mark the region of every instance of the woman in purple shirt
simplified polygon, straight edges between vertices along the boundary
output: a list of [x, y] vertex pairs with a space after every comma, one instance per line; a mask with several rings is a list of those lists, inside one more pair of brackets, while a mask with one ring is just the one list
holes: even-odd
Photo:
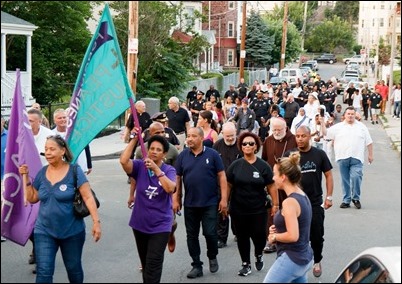
[[175, 190], [176, 184], [176, 169], [170, 165], [165, 164], [163, 161], [169, 149], [169, 144], [164, 137], [157, 135], [151, 137], [148, 141], [148, 157], [141, 159], [130, 160], [130, 156], [133, 151], [138, 139], [135, 132], [132, 132], [133, 137], [120, 157], [120, 162], [124, 170], [128, 175], [136, 180], [135, 205], [133, 201], [133, 209], [129, 224], [133, 231], [136, 242], [138, 252], [143, 270], [143, 283], [159, 283], [161, 278], [164, 258], [164, 254], [172, 227], [173, 220], [172, 207], [172, 194]]

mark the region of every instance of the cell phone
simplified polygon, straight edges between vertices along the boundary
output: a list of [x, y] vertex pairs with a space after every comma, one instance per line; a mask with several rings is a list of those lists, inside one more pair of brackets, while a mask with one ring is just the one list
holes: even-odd
[[323, 117], [324, 117], [325, 111], [325, 110], [321, 108], [320, 111], [320, 116]]

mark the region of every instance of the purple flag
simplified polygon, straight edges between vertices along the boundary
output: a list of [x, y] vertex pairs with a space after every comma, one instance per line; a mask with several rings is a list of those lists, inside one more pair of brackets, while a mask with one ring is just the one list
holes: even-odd
[[20, 245], [25, 246], [33, 229], [38, 213], [39, 207], [39, 203], [31, 204], [25, 201], [22, 176], [19, 173], [19, 166], [23, 164], [27, 164], [29, 168], [29, 177], [33, 180], [40, 169], [42, 165], [38, 151], [36, 147], [31, 127], [29, 122], [25, 104], [21, 93], [20, 70], [17, 68], [16, 79], [16, 84], [9, 123], [5, 160], [6, 158], [4, 180], [5, 191], [4, 192], [4, 202], [2, 207], [1, 222], [1, 235], [10, 240]]

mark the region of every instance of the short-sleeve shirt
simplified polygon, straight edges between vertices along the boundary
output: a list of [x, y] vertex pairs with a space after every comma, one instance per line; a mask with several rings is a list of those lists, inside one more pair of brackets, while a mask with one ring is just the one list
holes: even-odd
[[168, 119], [168, 123], [169, 127], [173, 129], [173, 130], [176, 134], [184, 132], [186, 129], [186, 123], [190, 121], [190, 119], [187, 110], [184, 109], [180, 107], [177, 112], [174, 111], [170, 109], [167, 110], [166, 113]]
[[188, 148], [184, 149], [178, 156], [175, 167], [178, 176], [182, 176], [185, 190], [184, 201], [184, 207], [204, 207], [218, 205], [219, 187], [218, 173], [225, 170], [222, 160], [217, 151], [211, 148], [203, 146], [203, 150], [200, 154], [196, 155]]
[[[129, 175], [136, 180], [136, 197], [129, 224], [132, 228], [147, 234], [161, 233], [164, 232], [171, 232], [173, 219], [172, 208], [172, 199], [171, 194], [167, 193], [162, 187], [158, 177], [148, 170], [145, 166], [143, 161], [136, 158], [133, 162], [133, 172]], [[163, 163], [161, 169], [170, 180], [176, 181], [176, 170], [171, 166]]]
[[[332, 165], [326, 153], [321, 149], [315, 147], [311, 147], [309, 151], [305, 152], [299, 152], [301, 156], [300, 159], [300, 164], [302, 175], [301, 185], [303, 190], [309, 198], [312, 206], [320, 206], [323, 202], [322, 175], [326, 172], [332, 169]], [[286, 152], [284, 156], [288, 157], [292, 151], [298, 151], [298, 149], [296, 148]]]
[[[52, 185], [50, 181], [46, 177], [46, 171], [49, 166], [44, 166], [38, 173], [34, 179], [33, 186], [38, 192], [39, 202], [40, 200], [39, 213], [35, 225], [35, 233], [37, 233], [49, 235], [55, 238], [64, 239], [75, 235], [85, 230], [85, 224], [82, 218], [76, 217], [74, 214], [73, 204], [75, 193], [75, 184], [73, 165], [70, 165], [70, 167], [65, 177], [64, 177], [58, 182]], [[84, 173], [79, 165], [77, 165], [77, 186], [78, 188], [83, 184], [88, 181]]]
[[244, 215], [257, 214], [266, 212], [265, 203], [267, 193], [265, 187], [273, 183], [273, 174], [272, 169], [269, 164], [257, 156], [257, 160], [252, 164], [248, 163], [245, 159], [241, 158], [234, 161], [229, 167], [226, 172], [228, 182], [232, 185], [230, 201], [230, 212], [239, 215]]

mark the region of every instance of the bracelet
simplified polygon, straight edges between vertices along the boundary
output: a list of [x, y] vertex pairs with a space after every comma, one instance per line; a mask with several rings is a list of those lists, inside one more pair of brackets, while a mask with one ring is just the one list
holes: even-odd
[[135, 138], [137, 134], [134, 132], [129, 134], [131, 135], [129, 136], [131, 140], [132, 139]]
[[31, 184], [33, 183], [30, 182], [26, 183], [26, 185], [27, 187], [33, 185]]
[[157, 174], [157, 178], [159, 178], [165, 176], [165, 174], [162, 170], [161, 172], [158, 176]]
[[93, 222], [95, 223], [101, 223], [101, 221], [99, 220], [95, 221]]

